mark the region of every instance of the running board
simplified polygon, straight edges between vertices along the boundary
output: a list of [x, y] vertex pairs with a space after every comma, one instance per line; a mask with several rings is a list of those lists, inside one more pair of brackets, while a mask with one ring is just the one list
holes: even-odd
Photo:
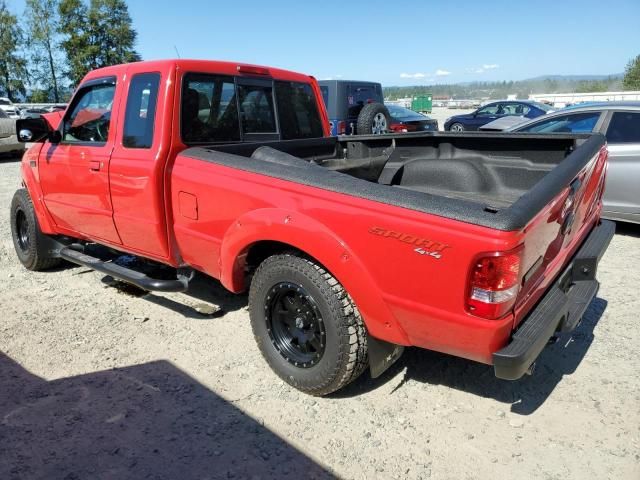
[[64, 247], [59, 252], [60, 258], [76, 264], [84, 266], [113, 277], [117, 279], [134, 285], [142, 289], [149, 291], [174, 292], [183, 292], [187, 290], [188, 286], [188, 278], [186, 276], [168, 280], [151, 278], [143, 273], [121, 266], [111, 262], [106, 262], [100, 259], [86, 254], [68, 247]]

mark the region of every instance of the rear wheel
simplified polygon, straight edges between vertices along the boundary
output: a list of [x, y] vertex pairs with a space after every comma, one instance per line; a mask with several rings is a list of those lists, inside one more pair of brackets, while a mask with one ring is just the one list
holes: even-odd
[[452, 132], [462, 132], [465, 130], [464, 126], [460, 123], [455, 123], [451, 125], [449, 130]]
[[34, 209], [29, 195], [25, 189], [19, 189], [15, 193], [11, 203], [10, 218], [12, 237], [16, 253], [20, 261], [27, 269], [36, 271], [51, 268], [59, 264], [62, 260], [53, 256], [49, 249], [51, 243], [49, 238], [40, 231]]
[[368, 365], [366, 331], [361, 317], [352, 300], [339, 282], [321, 266], [313, 261], [294, 254], [281, 254], [267, 258], [258, 268], [252, 280], [249, 297], [250, 316], [254, 335], [263, 356], [278, 376], [294, 387], [312, 395], [326, 395], [343, 387], [358, 377]]

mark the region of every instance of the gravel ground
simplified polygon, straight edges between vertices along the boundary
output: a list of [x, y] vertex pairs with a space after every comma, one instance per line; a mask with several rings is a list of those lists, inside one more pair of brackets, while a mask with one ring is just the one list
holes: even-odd
[[10, 199], [19, 182], [19, 163], [4, 160], [0, 165], [0, 205], [4, 205], [0, 231], [0, 479], [249, 478], [292, 478], [587, 479], [640, 479], [640, 330], [638, 324], [640, 273], [640, 228], [624, 225], [616, 235], [600, 266], [601, 289], [575, 334], [544, 350], [534, 375], [517, 382], [496, 381], [490, 367], [431, 352], [410, 348], [393, 368], [376, 381], [366, 375], [342, 392], [322, 399], [308, 397], [283, 384], [266, 366], [252, 340], [245, 297], [228, 294], [214, 281], [198, 277], [190, 294], [142, 295], [133, 289], [113, 286], [101, 274], [70, 266], [43, 273], [26, 272], [15, 258], [7, 219]]
[[428, 114], [429, 117], [438, 120], [439, 130], [444, 131], [444, 124], [447, 118], [451, 117], [455, 115], [460, 115], [470, 113], [476, 110], [474, 109], [452, 109], [440, 107], [433, 107], [432, 113]]

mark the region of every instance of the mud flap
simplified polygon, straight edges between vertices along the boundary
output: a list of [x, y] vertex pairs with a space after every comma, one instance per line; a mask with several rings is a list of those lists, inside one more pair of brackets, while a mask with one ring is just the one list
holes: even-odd
[[372, 378], [376, 378], [383, 374], [385, 371], [399, 359], [404, 351], [404, 346], [394, 344], [370, 337], [367, 339], [370, 373]]

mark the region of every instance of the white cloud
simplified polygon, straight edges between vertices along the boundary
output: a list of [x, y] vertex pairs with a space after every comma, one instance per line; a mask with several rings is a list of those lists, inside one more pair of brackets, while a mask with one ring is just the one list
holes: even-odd
[[400, 76], [400, 78], [411, 78], [415, 79], [424, 78], [426, 77], [426, 74], [422, 73], [415, 73], [411, 74], [407, 73], [401, 73]]
[[480, 67], [475, 67], [467, 70], [477, 74], [481, 74], [488, 70], [491, 70], [499, 68], [499, 64], [484, 64]]
[[437, 69], [435, 73], [436, 76], [447, 76], [451, 74], [451, 72], [446, 70], [441, 69]]

